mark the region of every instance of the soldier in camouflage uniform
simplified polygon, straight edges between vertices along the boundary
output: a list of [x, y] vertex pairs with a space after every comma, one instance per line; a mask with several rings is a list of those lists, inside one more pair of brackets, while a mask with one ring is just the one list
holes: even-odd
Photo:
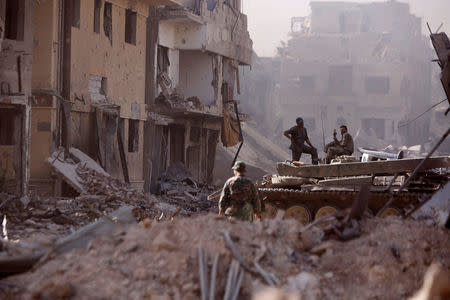
[[219, 215], [223, 215], [245, 221], [253, 221], [254, 215], [259, 219], [261, 218], [261, 205], [256, 188], [250, 179], [244, 176], [246, 169], [245, 162], [237, 161], [233, 167], [233, 169], [235, 176], [229, 179], [225, 184], [222, 191], [219, 203]]
[[304, 127], [304, 123], [303, 119], [299, 117], [296, 120], [297, 125], [284, 132], [284, 136], [285, 136], [291, 140], [291, 144], [290, 148], [292, 152], [292, 161], [299, 161], [303, 152], [311, 155], [313, 165], [318, 165], [318, 155], [317, 150], [312, 144], [309, 139], [306, 128]]
[[343, 125], [340, 128], [342, 139], [339, 141], [336, 136], [338, 135], [335, 129], [332, 136], [334, 141], [330, 143], [325, 146], [324, 152], [327, 153], [326, 160], [326, 164], [330, 164], [332, 159], [342, 155], [352, 155], [354, 150], [354, 142], [352, 136], [348, 132], [347, 126]]

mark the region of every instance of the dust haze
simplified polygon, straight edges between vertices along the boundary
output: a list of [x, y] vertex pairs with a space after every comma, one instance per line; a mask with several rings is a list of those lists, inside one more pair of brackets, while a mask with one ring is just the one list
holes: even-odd
[[[422, 115], [429, 107], [446, 99], [440, 80], [440, 67], [431, 61], [437, 56], [431, 44], [427, 22], [433, 31], [445, 31], [450, 28], [450, 17], [444, 13], [450, 8], [449, 1], [339, 1], [260, 1], [250, 0], [243, 4], [248, 16], [250, 33], [254, 43], [255, 56], [252, 72], [243, 71], [245, 83], [242, 98], [248, 98], [244, 105], [254, 119], [255, 124], [275, 143], [288, 151], [289, 141], [283, 137], [283, 132], [293, 126], [297, 117], [303, 117], [312, 143], [319, 151], [319, 157], [325, 157], [324, 147], [332, 140], [332, 131], [342, 125], [348, 125], [350, 134], [355, 138], [356, 149], [360, 147], [397, 150], [415, 147], [420, 153], [429, 150], [447, 128], [449, 122], [443, 116], [446, 103], [441, 104]], [[449, 148], [448, 142], [441, 148], [446, 154]]]
[[[271, 56], [275, 54], [277, 46], [283, 41], [287, 40], [290, 27], [290, 17], [305, 16], [310, 13], [309, 0], [282, 0], [278, 1], [262, 0], [250, 0], [243, 3], [244, 12], [248, 15], [249, 30], [254, 43], [254, 49], [257, 54], [261, 56]], [[450, 2], [445, 0], [431, 0], [427, 1], [419, 0], [400, 0], [399, 2], [409, 3], [411, 8], [411, 12], [417, 16], [422, 18], [422, 29], [424, 34], [428, 33], [425, 22], [429, 22], [434, 31], [443, 23], [442, 30], [447, 32], [450, 28], [450, 15], [447, 13], [450, 9]], [[379, 0], [356, 0], [351, 2], [361, 3], [378, 2], [383, 2]], [[317, 2], [324, 2], [323, 0]]]

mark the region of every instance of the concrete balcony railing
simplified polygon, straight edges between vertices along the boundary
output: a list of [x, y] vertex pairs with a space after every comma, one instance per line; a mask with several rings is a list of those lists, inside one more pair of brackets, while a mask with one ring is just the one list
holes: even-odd
[[247, 16], [227, 2], [210, 0], [178, 0], [182, 5], [174, 7], [168, 7], [160, 8], [159, 15], [161, 21], [176, 27], [175, 33], [176, 37], [173, 42], [175, 49], [186, 50], [196, 50], [207, 51], [218, 54], [237, 61], [241, 64], [247, 65], [251, 65], [252, 53], [252, 48], [253, 44], [248, 31]]

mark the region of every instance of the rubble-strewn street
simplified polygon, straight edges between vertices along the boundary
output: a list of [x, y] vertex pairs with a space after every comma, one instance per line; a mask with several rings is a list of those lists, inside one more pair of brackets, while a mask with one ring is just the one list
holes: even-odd
[[[88, 298], [131, 299], [155, 298], [160, 299], [200, 299], [200, 282], [198, 266], [198, 249], [202, 248], [207, 256], [210, 271], [215, 255], [219, 256], [217, 271], [216, 294], [219, 299], [223, 296], [226, 284], [227, 274], [233, 255], [225, 244], [223, 234], [227, 231], [246, 263], [252, 266], [253, 260], [261, 254], [260, 266], [280, 280], [279, 288], [300, 294], [303, 299], [404, 299], [411, 296], [420, 288], [424, 274], [433, 262], [439, 262], [445, 268], [450, 268], [450, 237], [447, 230], [431, 226], [424, 222], [404, 221], [394, 218], [383, 220], [368, 219], [361, 222], [362, 233], [360, 238], [346, 242], [332, 240], [320, 242], [322, 234], [317, 228], [300, 234], [302, 227], [294, 221], [268, 220], [254, 224], [231, 222], [210, 215], [202, 217], [177, 219], [173, 222], [146, 222], [126, 228], [121, 228], [90, 243], [88, 247], [55, 258], [24, 275], [10, 277], [1, 281], [1, 294], [8, 299], [20, 298], [31, 299], [84, 299]], [[249, 298], [252, 294], [265, 288], [265, 283], [261, 277], [245, 273], [240, 299]]]

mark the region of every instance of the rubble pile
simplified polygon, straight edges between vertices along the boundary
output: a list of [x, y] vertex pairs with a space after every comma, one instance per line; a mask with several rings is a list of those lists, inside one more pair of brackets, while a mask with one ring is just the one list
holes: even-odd
[[87, 194], [94, 195], [100, 195], [105, 196], [102, 200], [110, 206], [114, 206], [115, 209], [124, 204], [132, 205], [138, 207], [149, 209], [151, 208], [153, 204], [150, 196], [146, 195], [142, 192], [132, 188], [121, 180], [113, 178], [110, 176], [102, 174], [92, 169], [79, 165], [76, 170], [78, 175], [83, 179], [84, 186], [86, 187]]
[[269, 219], [251, 224], [227, 220], [216, 216], [202, 216], [194, 218], [182, 218], [166, 223], [146, 221], [128, 228], [118, 229], [91, 242], [87, 248], [75, 250], [50, 260], [27, 273], [0, 280], [0, 295], [9, 299], [29, 298], [38, 299], [145, 299], [199, 299], [202, 288], [199, 270], [199, 247], [204, 255], [208, 276], [217, 258], [217, 274], [215, 286], [217, 300], [223, 297], [230, 268], [237, 256], [230, 249], [226, 236], [229, 236], [235, 250], [250, 270], [245, 271], [238, 299], [249, 299], [251, 295], [267, 288], [266, 281], [255, 269], [255, 262], [273, 279], [277, 288], [302, 297], [292, 299], [404, 299], [413, 295], [422, 285], [422, 279], [428, 268], [434, 262], [441, 264], [444, 270], [450, 268], [450, 237], [447, 230], [430, 226], [423, 222], [402, 220], [394, 218], [380, 219], [366, 219], [360, 222], [361, 237], [345, 242], [334, 240], [324, 240], [324, 233], [317, 227], [305, 230], [295, 220]]
[[84, 225], [92, 221], [98, 216], [93, 214], [91, 210], [77, 204], [74, 199], [64, 198], [48, 198], [42, 199], [38, 197], [26, 197], [18, 198], [10, 195], [0, 194], [0, 220], [2, 223], [2, 234], [3, 238], [14, 240], [28, 238], [49, 241], [57, 237], [69, 234], [73, 228]]
[[186, 169], [185, 165], [180, 162], [171, 165], [168, 169], [166, 173], [161, 176], [160, 181], [160, 190], [162, 195], [161, 200], [172, 205], [181, 207], [187, 214], [194, 213], [211, 211], [216, 208], [216, 203], [212, 202], [208, 200], [208, 195], [212, 193], [215, 190], [210, 186], [198, 183], [194, 178], [190, 171]]

